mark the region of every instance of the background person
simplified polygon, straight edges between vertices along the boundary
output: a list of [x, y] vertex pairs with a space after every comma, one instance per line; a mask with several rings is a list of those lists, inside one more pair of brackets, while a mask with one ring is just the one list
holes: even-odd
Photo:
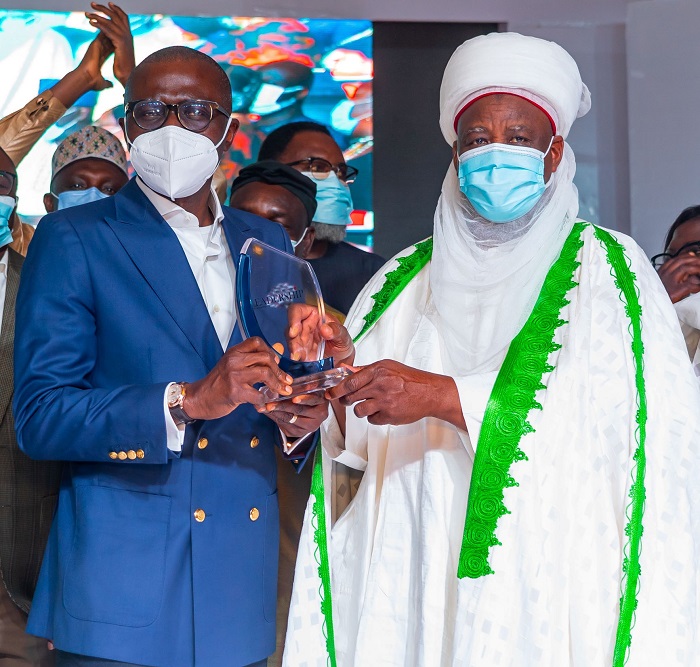
[[[306, 257], [314, 239], [314, 229], [310, 226], [316, 210], [316, 186], [314, 181], [301, 174], [293, 168], [271, 160], [257, 162], [243, 169], [231, 185], [230, 206], [268, 219], [283, 225], [290, 238], [296, 255], [302, 259]], [[305, 510], [309, 495], [313, 467], [310, 463], [295, 472], [277, 450], [277, 484], [280, 503], [280, 554], [277, 601], [277, 646], [275, 654], [268, 659], [268, 667], [275, 667], [281, 664], [292, 590], [295, 563]], [[341, 318], [341, 313], [331, 313]]]
[[127, 159], [124, 149], [119, 139], [106, 130], [96, 126], [86, 126], [65, 138], [57, 147], [52, 159], [51, 180], [50, 191], [44, 195], [44, 203], [47, 213], [98, 200], [115, 194], [128, 182]]
[[664, 252], [652, 258], [652, 262], [657, 270], [660, 278], [673, 303], [680, 322], [690, 357], [693, 362], [696, 375], [700, 375], [700, 206], [691, 206], [681, 212], [668, 231], [664, 246]]
[[229, 203], [231, 207], [249, 212], [282, 225], [289, 236], [296, 256], [306, 259], [313, 243], [315, 233], [311, 223], [317, 207], [315, 183], [292, 168], [272, 160], [258, 162], [243, 168], [231, 186]]
[[288, 164], [315, 181], [317, 189], [316, 197], [318, 205], [313, 224], [315, 233], [314, 242], [307, 256], [317, 276], [326, 301], [335, 309], [346, 315], [355, 298], [370, 279], [384, 264], [385, 260], [378, 255], [364, 251], [344, 241], [353, 205], [349, 186], [358, 172], [346, 163], [341, 150], [326, 128], [318, 123], [301, 122], [285, 125], [270, 133], [261, 146], [259, 160], [271, 159]]
[[15, 166], [5, 152], [0, 148], [0, 664], [9, 667], [49, 667], [55, 663], [45, 640], [26, 634], [27, 619], [56, 501], [60, 476], [60, 463], [31, 460], [18, 448], [11, 405], [14, 390], [13, 369], [13, 346], [15, 335], [15, 308], [23, 257], [10, 247], [12, 226], [19, 223], [15, 215], [17, 182]]
[[[83, 95], [91, 90], [100, 91], [113, 85], [101, 75], [101, 69], [108, 57], [114, 55], [113, 70], [116, 78], [124, 85], [135, 65], [133, 41], [128, 16], [120, 7], [112, 3], [107, 6], [91, 2], [94, 11], [85, 13], [92, 25], [100, 30], [89, 46], [79, 65], [50, 88], [36, 96], [21, 109], [0, 120], [0, 145], [17, 167], [46, 130], [64, 115], [68, 109]], [[19, 222], [14, 225], [12, 248], [24, 256], [35, 229], [29, 224]]]

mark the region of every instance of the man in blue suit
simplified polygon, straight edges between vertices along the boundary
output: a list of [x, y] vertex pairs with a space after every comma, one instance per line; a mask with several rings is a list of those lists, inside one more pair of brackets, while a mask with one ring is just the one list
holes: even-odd
[[281, 226], [218, 204], [210, 180], [222, 153], [229, 148], [239, 123], [231, 117], [231, 88], [223, 69], [205, 54], [175, 46], [149, 56], [135, 69], [127, 84], [124, 126], [137, 176], [113, 197], [48, 215], [41, 223], [29, 251], [18, 298], [15, 361], [15, 416], [19, 445], [31, 458], [65, 460], [60, 496], [28, 624], [28, 632], [54, 641], [58, 666], [137, 665], [164, 667], [213, 667], [261, 665], [274, 650], [279, 525], [274, 450], [284, 440], [313, 433], [328, 412], [323, 399], [288, 400], [267, 412], [254, 385], [260, 383], [285, 394], [292, 379], [279, 369], [275, 355], [259, 338], [242, 341], [234, 322], [234, 266], [242, 244], [251, 236], [291, 252], [291, 245]]

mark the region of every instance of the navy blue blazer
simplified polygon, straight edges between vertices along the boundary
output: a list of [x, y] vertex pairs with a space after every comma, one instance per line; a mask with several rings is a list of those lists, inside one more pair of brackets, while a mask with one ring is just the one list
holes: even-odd
[[[26, 259], [17, 303], [14, 407], [19, 445], [31, 458], [66, 460], [56, 512], [28, 624], [29, 633], [52, 639], [60, 650], [139, 664], [167, 667], [215, 667], [247, 665], [274, 653], [279, 525], [274, 448], [281, 438], [274, 423], [247, 404], [218, 420], [196, 422], [186, 428], [182, 455], [175, 455], [165, 446], [164, 391], [170, 381], [196, 381], [212, 370], [223, 351], [193, 275], [176, 235], [132, 180], [114, 197], [48, 215], [40, 223]], [[291, 252], [291, 244], [281, 226], [243, 212], [224, 207], [223, 230], [235, 261], [245, 240], [251, 236]], [[228, 346], [241, 341], [237, 326]]]

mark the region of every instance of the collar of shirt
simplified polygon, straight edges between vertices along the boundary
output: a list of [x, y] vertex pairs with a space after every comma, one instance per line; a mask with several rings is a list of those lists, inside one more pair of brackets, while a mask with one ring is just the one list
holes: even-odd
[[221, 238], [222, 232], [220, 223], [224, 216], [222, 208], [213, 188], [211, 188], [208, 202], [208, 206], [214, 218], [214, 224], [208, 227], [200, 227], [197, 217], [188, 212], [173, 201], [155, 192], [147, 186], [137, 177], [137, 184], [162, 217], [174, 231], [195, 230], [204, 243], [207, 257], [216, 256], [221, 252]]

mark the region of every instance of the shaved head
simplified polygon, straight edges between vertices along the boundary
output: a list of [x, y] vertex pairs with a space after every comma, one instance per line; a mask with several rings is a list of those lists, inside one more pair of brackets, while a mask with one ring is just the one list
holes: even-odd
[[210, 81], [214, 86], [218, 93], [213, 101], [219, 103], [227, 112], [231, 113], [232, 103], [232, 95], [230, 81], [226, 73], [220, 65], [208, 55], [194, 49], [182, 46], [174, 46], [161, 49], [148, 56], [132, 71], [125, 88], [125, 101], [133, 101], [132, 93], [135, 81], [144, 76], [152, 66], [172, 65], [177, 67], [185, 63], [196, 69], [201, 77]]

